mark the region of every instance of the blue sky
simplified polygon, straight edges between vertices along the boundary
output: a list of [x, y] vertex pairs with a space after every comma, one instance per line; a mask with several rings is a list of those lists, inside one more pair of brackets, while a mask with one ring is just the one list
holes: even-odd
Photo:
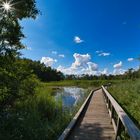
[[29, 48], [22, 51], [23, 57], [30, 58], [34, 60], [39, 60], [47, 66], [51, 66], [65, 73], [70, 74], [79, 74], [86, 73], [90, 74], [113, 73], [115, 74], [122, 73], [129, 68], [138, 68], [139, 62], [132, 58], [137, 58], [140, 54], [140, 0], [73, 0], [37, 0], [37, 6], [42, 14], [38, 16], [36, 20], [28, 19], [21, 21], [21, 25], [24, 27], [23, 31], [26, 37], [22, 42]]

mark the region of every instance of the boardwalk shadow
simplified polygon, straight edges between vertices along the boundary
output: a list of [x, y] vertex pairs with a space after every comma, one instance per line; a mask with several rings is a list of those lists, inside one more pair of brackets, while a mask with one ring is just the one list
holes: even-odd
[[71, 131], [67, 139], [68, 140], [104, 140], [102, 139], [106, 140], [104, 139], [108, 140], [112, 140], [113, 139], [109, 137], [103, 134], [103, 132], [104, 134], [103, 129], [109, 129], [111, 128], [106, 128], [106, 126], [102, 127], [100, 123], [89, 123], [90, 120], [86, 122], [87, 121], [83, 120], [86, 116], [86, 113], [88, 109], [89, 104], [92, 98], [92, 95], [91, 97], [84, 109], [82, 113], [81, 114], [79, 119], [75, 125], [75, 126], [72, 131], [72, 133]]

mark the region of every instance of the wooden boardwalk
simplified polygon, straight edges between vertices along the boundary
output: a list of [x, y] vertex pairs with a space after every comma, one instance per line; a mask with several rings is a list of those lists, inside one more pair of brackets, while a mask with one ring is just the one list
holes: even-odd
[[96, 91], [95, 91], [92, 96], [89, 102], [86, 106], [83, 113], [82, 113], [80, 118], [79, 119], [77, 123], [67, 138], [67, 140], [113, 140], [115, 136], [115, 133], [113, 127], [111, 123], [111, 119], [108, 112], [105, 101], [103, 93], [101, 89]]

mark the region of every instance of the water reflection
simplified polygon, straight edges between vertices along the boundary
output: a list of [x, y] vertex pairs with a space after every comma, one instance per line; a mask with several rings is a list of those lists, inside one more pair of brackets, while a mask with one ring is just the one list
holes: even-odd
[[80, 100], [84, 98], [86, 90], [85, 92], [85, 89], [76, 87], [63, 87], [62, 90], [57, 91], [55, 96], [56, 98], [56, 100], [62, 99], [62, 102], [64, 107], [71, 107], [77, 104]]

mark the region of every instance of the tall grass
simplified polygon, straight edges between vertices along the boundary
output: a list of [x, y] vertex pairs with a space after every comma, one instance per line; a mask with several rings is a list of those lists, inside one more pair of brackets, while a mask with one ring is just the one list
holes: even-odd
[[37, 94], [23, 101], [16, 101], [16, 102], [12, 110], [8, 110], [0, 113], [0, 140], [47, 140], [45, 139], [50, 140], [57, 139], [57, 138], [61, 133], [68, 123], [72, 117], [70, 113], [66, 111], [64, 112], [62, 108], [62, 104], [61, 101], [57, 103], [51, 95], [52, 89], [46, 87], [46, 86], [42, 85], [37, 89], [36, 90]]
[[114, 97], [118, 102], [124, 109], [129, 115], [133, 120], [138, 127], [140, 128], [140, 79], [136, 79], [138, 80], [133, 81], [135, 80], [129, 80], [128, 82], [128, 80], [120, 82], [118, 82], [112, 85], [109, 89], [109, 90]]
[[0, 110], [0, 140], [52, 140], [56, 140], [61, 134], [70, 121], [74, 115], [78, 110], [83, 102], [87, 96], [89, 91], [85, 95], [81, 101], [75, 107], [71, 109], [64, 109], [62, 105], [62, 100], [56, 101], [54, 97], [52, 96], [53, 92], [55, 92], [52, 86], [69, 85], [80, 86], [84, 85], [85, 87], [85, 83], [80, 83], [80, 81], [76, 81], [73, 84], [71, 80], [69, 84], [69, 82], [52, 83], [46, 84], [48, 83], [42, 83], [36, 88], [35, 95], [28, 96], [26, 99], [18, 100], [14, 103], [13, 107], [9, 109], [2, 112]]

